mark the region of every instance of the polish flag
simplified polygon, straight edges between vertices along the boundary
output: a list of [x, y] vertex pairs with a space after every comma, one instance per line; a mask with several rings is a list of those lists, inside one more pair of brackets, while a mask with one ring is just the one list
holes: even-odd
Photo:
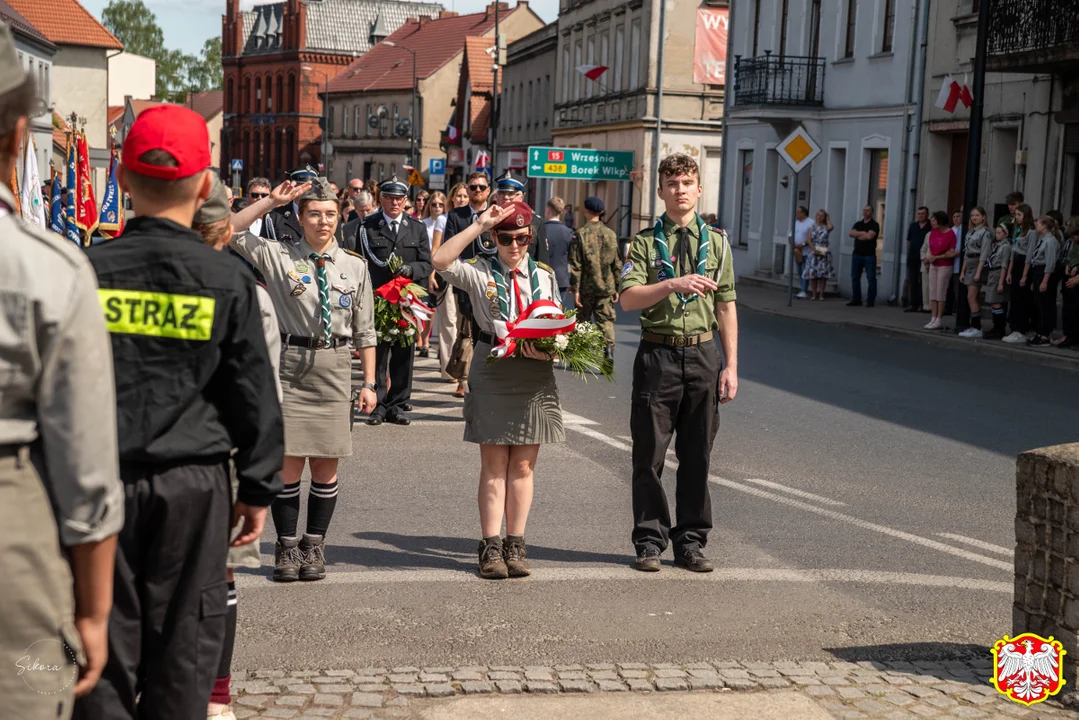
[[488, 168], [490, 160], [489, 154], [485, 151], [480, 151], [476, 156], [474, 165], [477, 170], [484, 170]]
[[459, 135], [458, 129], [451, 124], [448, 124], [445, 132], [448, 138], [451, 142], [456, 140]]
[[609, 68], [607, 66], [585, 65], [576, 66], [576, 70], [584, 75], [589, 79], [595, 81], [599, 79]]
[[949, 74], [943, 79], [941, 88], [935, 103], [936, 107], [950, 113], [954, 112], [961, 97], [962, 90], [959, 84]]
[[969, 109], [973, 102], [973, 96], [966, 82], [966, 78], [964, 78], [964, 83], [961, 88], [959, 99], [965, 107]]

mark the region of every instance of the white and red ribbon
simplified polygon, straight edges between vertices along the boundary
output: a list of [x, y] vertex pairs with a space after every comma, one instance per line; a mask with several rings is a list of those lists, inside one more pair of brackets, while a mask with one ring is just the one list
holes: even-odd
[[415, 293], [407, 288], [413, 283], [410, 279], [400, 276], [376, 289], [376, 294], [384, 299], [392, 305], [397, 305], [404, 321], [421, 333], [432, 318], [434, 310], [423, 303]]
[[515, 322], [495, 321], [496, 334], [500, 342], [491, 352], [492, 357], [501, 358], [513, 355], [517, 346], [516, 340], [552, 337], [570, 333], [575, 329], [576, 323], [575, 319], [565, 317], [557, 304], [549, 300], [541, 300], [532, 302]]

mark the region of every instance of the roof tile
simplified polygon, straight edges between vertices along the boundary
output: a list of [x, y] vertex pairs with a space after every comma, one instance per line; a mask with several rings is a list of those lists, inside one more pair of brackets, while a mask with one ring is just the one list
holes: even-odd
[[0, 21], [4, 22], [12, 26], [16, 34], [21, 33], [42, 44], [54, 50], [56, 46], [47, 38], [31, 23], [4, 0], [0, 0]]
[[198, 92], [188, 94], [185, 104], [196, 112], [206, 120], [208, 121], [215, 115], [223, 111], [223, 91], [219, 90]]
[[123, 44], [96, 19], [76, 0], [6, 0], [7, 4], [19, 13], [54, 44], [114, 49], [123, 49]]

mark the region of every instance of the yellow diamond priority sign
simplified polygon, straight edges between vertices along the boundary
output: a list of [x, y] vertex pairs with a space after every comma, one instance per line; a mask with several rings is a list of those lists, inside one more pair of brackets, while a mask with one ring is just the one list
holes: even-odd
[[800, 126], [786, 138], [780, 142], [776, 149], [778, 153], [795, 172], [799, 172], [821, 153], [821, 149], [812, 137], [805, 131], [804, 127]]

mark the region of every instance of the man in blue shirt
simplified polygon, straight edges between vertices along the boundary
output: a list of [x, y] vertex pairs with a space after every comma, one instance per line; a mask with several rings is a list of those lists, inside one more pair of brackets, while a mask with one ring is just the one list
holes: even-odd
[[563, 308], [568, 310], [574, 307], [572, 294], [568, 292], [570, 281], [568, 262], [569, 249], [574, 241], [574, 232], [560, 220], [565, 207], [564, 201], [558, 197], [553, 197], [547, 202], [545, 214], [546, 218], [545, 228], [548, 242], [549, 254], [549, 263], [555, 273], [561, 297]]

